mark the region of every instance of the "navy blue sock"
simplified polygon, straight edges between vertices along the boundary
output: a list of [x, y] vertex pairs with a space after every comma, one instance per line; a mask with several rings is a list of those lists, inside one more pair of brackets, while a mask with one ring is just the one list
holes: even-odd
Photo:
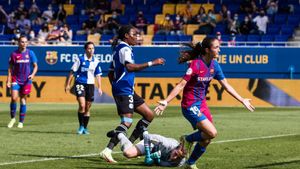
[[186, 140], [189, 142], [198, 142], [202, 140], [201, 131], [200, 132], [199, 130], [191, 134], [186, 136]]
[[10, 112], [11, 118], [15, 118], [17, 106], [17, 103], [10, 103]]
[[23, 123], [25, 118], [27, 109], [26, 104], [23, 105], [22, 103], [20, 106], [20, 114], [19, 118], [20, 116], [19, 122]]
[[206, 148], [201, 146], [200, 143], [197, 143], [195, 147], [194, 148], [194, 149], [187, 162], [189, 165], [195, 164], [196, 162], [202, 155], [206, 150]]

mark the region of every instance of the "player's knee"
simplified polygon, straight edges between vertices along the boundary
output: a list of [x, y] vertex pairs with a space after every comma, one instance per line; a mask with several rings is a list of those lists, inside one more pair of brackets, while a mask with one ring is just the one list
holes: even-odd
[[200, 144], [202, 147], [206, 147], [211, 143], [211, 139], [204, 139], [206, 140], [202, 140], [200, 143]]
[[217, 130], [214, 129], [214, 130], [207, 131], [209, 132], [207, 133], [210, 139], [214, 139], [217, 135]]
[[11, 98], [11, 102], [16, 103], [18, 98], [18, 96], [12, 96]]
[[134, 157], [133, 153], [132, 153], [129, 151], [124, 151], [123, 154], [126, 158], [133, 158]]

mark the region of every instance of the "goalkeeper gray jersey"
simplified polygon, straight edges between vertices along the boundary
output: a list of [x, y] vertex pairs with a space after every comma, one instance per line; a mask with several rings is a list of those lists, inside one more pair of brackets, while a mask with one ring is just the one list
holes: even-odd
[[163, 166], [180, 166], [184, 164], [185, 160], [186, 159], [181, 159], [177, 161], [167, 161], [169, 160], [171, 151], [176, 148], [179, 144], [180, 143], [176, 140], [172, 138], [163, 137], [163, 136], [155, 134], [149, 134], [150, 140], [153, 145], [152, 152], [161, 151], [161, 161], [160, 165]]

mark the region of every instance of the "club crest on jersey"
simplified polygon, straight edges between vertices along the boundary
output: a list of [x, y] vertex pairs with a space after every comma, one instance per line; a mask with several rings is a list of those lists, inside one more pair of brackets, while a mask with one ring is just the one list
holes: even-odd
[[57, 63], [58, 59], [58, 54], [57, 53], [59, 52], [55, 51], [46, 51], [46, 55], [45, 60], [49, 65], [53, 65]]
[[210, 74], [214, 74], [214, 69], [210, 69]]
[[192, 73], [192, 69], [190, 68], [188, 68], [186, 72], [186, 75], [191, 75]]
[[28, 59], [29, 57], [28, 53], [27, 55], [26, 53], [25, 58]]

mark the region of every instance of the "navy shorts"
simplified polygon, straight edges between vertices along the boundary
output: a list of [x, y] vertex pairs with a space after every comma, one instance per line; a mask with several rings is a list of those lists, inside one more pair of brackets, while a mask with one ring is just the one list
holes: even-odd
[[77, 97], [85, 97], [86, 101], [88, 101], [93, 102], [94, 100], [94, 84], [84, 84], [76, 83], [75, 86], [75, 92]]
[[116, 104], [118, 112], [119, 115], [123, 114], [132, 113], [134, 112], [136, 108], [144, 103], [144, 100], [140, 96], [135, 93], [132, 95], [122, 95], [114, 96], [114, 97]]

